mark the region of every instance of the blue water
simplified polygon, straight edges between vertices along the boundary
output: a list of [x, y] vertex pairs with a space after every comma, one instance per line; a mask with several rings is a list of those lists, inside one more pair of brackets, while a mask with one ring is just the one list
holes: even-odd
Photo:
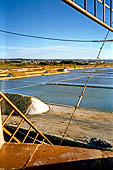
[[[3, 92], [18, 93], [36, 97], [39, 98], [45, 102], [57, 103], [58, 104], [72, 105], [72, 106], [76, 105], [76, 103], [82, 91], [83, 87], [73, 86], [62, 86], [64, 85], [62, 84], [82, 85], [86, 82], [87, 78], [87, 76], [91, 73], [85, 72], [87, 71], [91, 72], [91, 69], [83, 69], [81, 70], [74, 70], [70, 73], [55, 75], [47, 76], [33, 77], [21, 79], [0, 81], [0, 88]], [[104, 70], [105, 68], [101, 69], [95, 69], [88, 83], [88, 85], [92, 86], [103, 87], [111, 87], [107, 89], [105, 88], [91, 88], [93, 87], [87, 88], [87, 89], [80, 105], [80, 107], [91, 108], [100, 110], [113, 112], [113, 68], [106, 70]], [[67, 80], [63, 82], [60, 82], [61, 85], [49, 85], [46, 83], [55, 82], [60, 83], [57, 81], [61, 81], [59, 80]], [[73, 78], [78, 78], [73, 80], [68, 80]]]

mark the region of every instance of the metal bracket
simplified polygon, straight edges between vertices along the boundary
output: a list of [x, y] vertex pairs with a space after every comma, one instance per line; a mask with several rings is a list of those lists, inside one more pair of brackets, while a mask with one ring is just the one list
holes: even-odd
[[[83, 7], [82, 7], [75, 2], [77, 0], [61, 0], [63, 1], [73, 8], [77, 10], [89, 18], [101, 25], [109, 30], [113, 32], [112, 23], [112, 11], [113, 13], [112, 5], [113, 3], [112, 2], [113, 0], [110, 0], [110, 5], [106, 4], [105, 1], [106, 0], [101, 1], [103, 0], [93, 0], [94, 4], [94, 10], [91, 12], [94, 14], [89, 13], [87, 9], [87, 2], [88, 4], [87, 0], [83, 0], [83, 5], [84, 3]], [[101, 19], [97, 18], [97, 4], [98, 6], [97, 2], [101, 3], [103, 7], [103, 15]], [[105, 21], [106, 8], [108, 8], [110, 10], [108, 16], [109, 14], [110, 23], [108, 24], [107, 25]]]

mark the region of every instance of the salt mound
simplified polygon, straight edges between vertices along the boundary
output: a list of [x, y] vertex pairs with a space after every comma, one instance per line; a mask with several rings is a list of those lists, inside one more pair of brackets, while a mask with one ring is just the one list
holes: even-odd
[[36, 98], [32, 97], [31, 99], [32, 103], [30, 107], [28, 109], [26, 113], [26, 114], [31, 115], [41, 114], [49, 111], [50, 110], [49, 106], [40, 100]]

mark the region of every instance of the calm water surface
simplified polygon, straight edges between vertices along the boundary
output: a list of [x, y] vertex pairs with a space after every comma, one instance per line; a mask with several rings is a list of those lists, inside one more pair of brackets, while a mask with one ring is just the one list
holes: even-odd
[[[0, 88], [3, 92], [18, 93], [36, 97], [46, 102], [48, 102], [60, 104], [70, 105], [74, 106], [76, 103], [80, 95], [83, 88], [84, 87], [72, 86], [62, 86], [64, 85], [62, 84], [69, 85], [84, 85], [84, 84], [87, 79], [88, 74], [89, 75], [91, 70], [89, 69], [83, 69], [79, 70], [75, 70], [71, 71], [71, 73], [55, 75], [47, 76], [33, 77], [21, 79], [0, 81]], [[93, 73], [88, 83], [88, 85], [92, 86], [103, 87], [109, 87], [108, 89], [106, 88], [91, 88], [93, 87], [87, 88], [87, 89], [80, 105], [82, 107], [88, 108], [92, 108], [100, 110], [113, 112], [113, 68], [110, 68], [107, 70], [104, 68], [101, 69], [96, 69]], [[62, 81], [60, 80], [65, 80], [64, 82], [60, 82], [61, 85], [49, 85], [46, 83], [55, 82], [59, 83], [58, 81]], [[73, 80], [68, 80], [71, 79]]]

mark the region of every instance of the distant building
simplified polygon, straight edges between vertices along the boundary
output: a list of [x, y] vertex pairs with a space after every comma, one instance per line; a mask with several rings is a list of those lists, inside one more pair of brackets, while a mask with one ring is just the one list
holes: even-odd
[[6, 76], [8, 77], [12, 77], [14, 76], [10, 73]]
[[43, 73], [49, 73], [49, 71], [47, 70]]
[[63, 69], [57, 69], [58, 72], [66, 72], [68, 70], [65, 68]]

